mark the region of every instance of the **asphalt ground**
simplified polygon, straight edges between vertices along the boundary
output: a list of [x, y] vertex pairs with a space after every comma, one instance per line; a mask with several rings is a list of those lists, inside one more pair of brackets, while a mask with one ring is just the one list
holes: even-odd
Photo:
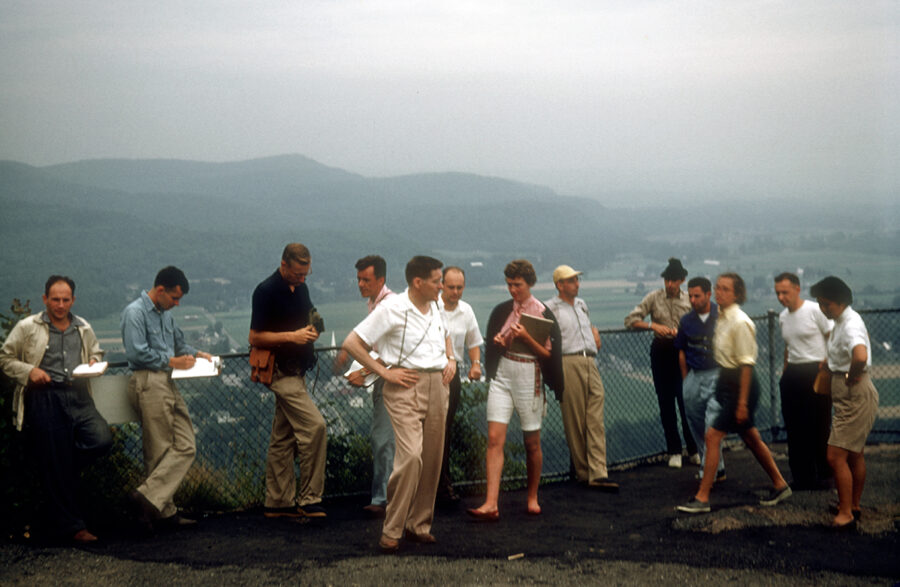
[[[867, 446], [868, 475], [859, 530], [841, 533], [830, 530], [828, 507], [837, 500], [834, 490], [795, 492], [792, 497], [771, 509], [756, 505], [768, 488], [768, 478], [747, 450], [726, 451], [727, 480], [714, 487], [711, 513], [692, 516], [675, 512], [674, 507], [690, 498], [696, 489], [697, 466], [669, 469], [663, 463], [643, 465], [611, 474], [622, 485], [619, 494], [603, 493], [572, 481], [542, 485], [540, 496], [543, 512], [541, 516], [527, 516], [524, 490], [508, 491], [501, 496], [501, 519], [495, 523], [474, 521], [465, 514], [464, 507], [480, 505], [480, 495], [468, 496], [454, 508], [437, 510], [433, 530], [438, 544], [424, 545], [402, 541], [399, 554], [383, 556], [377, 547], [382, 521], [367, 518], [362, 510], [365, 498], [327, 500], [327, 519], [265, 519], [259, 510], [205, 516], [195, 529], [141, 536], [130, 527], [96, 527], [102, 539], [96, 546], [82, 547], [19, 540], [0, 545], [0, 583], [13, 584], [159, 585], [163, 583], [201, 585], [292, 584], [354, 585], [381, 584], [645, 584], [836, 585], [868, 584], [889, 585], [900, 581], [900, 445]], [[774, 445], [775, 460], [788, 476], [784, 445]]]

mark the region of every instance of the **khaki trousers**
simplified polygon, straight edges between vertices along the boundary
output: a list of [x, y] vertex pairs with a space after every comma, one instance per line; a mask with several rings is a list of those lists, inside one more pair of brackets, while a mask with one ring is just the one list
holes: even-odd
[[387, 495], [388, 502], [382, 534], [393, 539], [401, 539], [404, 528], [418, 535], [430, 533], [434, 512], [435, 498], [441, 470], [445, 427], [449, 396], [449, 388], [441, 382], [442, 376], [440, 372], [421, 372], [415, 385], [408, 389], [386, 381], [383, 389], [384, 403], [390, 417], [395, 436], [395, 452], [392, 472], [388, 482]]
[[608, 477], [604, 415], [604, 388], [594, 357], [572, 356], [563, 356], [564, 385], [565, 384], [561, 409], [566, 438], [577, 479], [589, 482]]
[[[325, 421], [309, 394], [303, 376], [286, 376], [276, 373], [269, 388], [274, 392], [276, 402], [266, 466], [266, 489], [265, 506], [275, 508], [302, 506], [321, 502], [324, 489], [327, 439]], [[299, 461], [300, 485], [298, 489], [295, 473], [295, 459]]]
[[193, 462], [196, 452], [194, 432], [186, 404], [177, 389], [168, 372], [144, 370], [134, 371], [129, 381], [128, 392], [130, 400], [141, 419], [144, 466], [147, 477], [137, 490], [159, 510], [162, 518], [169, 518], [178, 512], [172, 498]]

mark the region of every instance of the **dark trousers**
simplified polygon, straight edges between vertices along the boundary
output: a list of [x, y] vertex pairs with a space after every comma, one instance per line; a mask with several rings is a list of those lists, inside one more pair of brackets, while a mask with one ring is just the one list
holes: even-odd
[[779, 383], [782, 411], [788, 441], [789, 463], [793, 479], [792, 487], [799, 489], [815, 488], [823, 481], [831, 477], [832, 473], [826, 458], [827, 444], [830, 432], [832, 403], [830, 395], [814, 393], [813, 387], [818, 371], [818, 363], [787, 364]]
[[654, 338], [650, 350], [652, 375], [659, 406], [661, 422], [665, 436], [668, 454], [682, 454], [682, 445], [679, 435], [676, 410], [676, 404], [681, 416], [681, 427], [685, 445], [689, 454], [697, 454], [697, 447], [690, 430], [685, 411], [682, 390], [682, 381], [678, 358], [678, 352], [672, 339], [666, 339]]
[[459, 367], [449, 385], [449, 400], [445, 430], [445, 438], [441, 472], [438, 489], [438, 497], [446, 497], [451, 493], [453, 482], [450, 473], [450, 462], [451, 434], [454, 417], [459, 405], [461, 393], [461, 381]]
[[50, 386], [27, 390], [25, 397], [25, 426], [37, 470], [47, 497], [46, 518], [51, 531], [62, 536], [70, 537], [85, 527], [77, 497], [77, 491], [80, 473], [83, 468], [108, 451], [112, 444], [112, 435], [108, 424], [98, 412], [86, 387]]

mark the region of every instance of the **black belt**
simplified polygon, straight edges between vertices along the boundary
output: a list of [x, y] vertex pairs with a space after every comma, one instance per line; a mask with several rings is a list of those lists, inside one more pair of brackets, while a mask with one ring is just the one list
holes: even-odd
[[596, 352], [592, 352], [585, 350], [577, 352], [569, 353], [563, 353], [562, 357], [563, 356], [578, 356], [594, 358], [597, 354]]

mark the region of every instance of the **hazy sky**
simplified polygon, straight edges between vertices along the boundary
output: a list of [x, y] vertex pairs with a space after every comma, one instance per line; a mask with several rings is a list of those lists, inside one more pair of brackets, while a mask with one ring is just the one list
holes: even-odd
[[373, 0], [348, 1], [120, 0], [0, 0], [0, 158], [40, 165], [99, 157], [173, 158], [224, 162], [293, 152], [364, 175], [389, 175], [429, 171], [466, 171], [545, 184], [563, 193], [591, 195], [625, 190], [768, 195], [829, 192], [900, 192], [900, 2], [869, 0], [720, 1], [560, 0], [542, 2], [486, 0], [445, 2]]

